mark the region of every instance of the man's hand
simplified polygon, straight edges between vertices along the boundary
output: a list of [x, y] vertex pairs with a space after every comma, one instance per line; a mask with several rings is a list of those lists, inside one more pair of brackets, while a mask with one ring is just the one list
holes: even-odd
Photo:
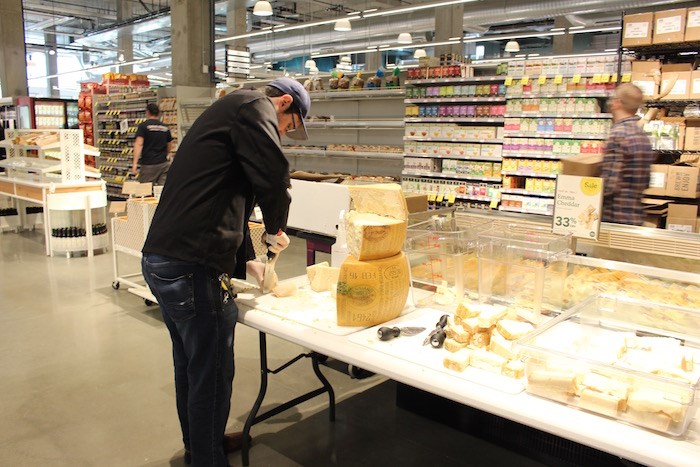
[[136, 176], [138, 172], [137, 165], [138, 164], [133, 164], [131, 170], [131, 174], [134, 176]]
[[254, 278], [260, 287], [262, 288], [263, 284], [264, 276], [265, 265], [262, 261], [252, 260], [246, 262], [246, 273]]
[[266, 232], [264, 241], [268, 246], [268, 250], [276, 254], [278, 254], [289, 246], [290, 240], [288, 236], [284, 232], [280, 230], [275, 236]]

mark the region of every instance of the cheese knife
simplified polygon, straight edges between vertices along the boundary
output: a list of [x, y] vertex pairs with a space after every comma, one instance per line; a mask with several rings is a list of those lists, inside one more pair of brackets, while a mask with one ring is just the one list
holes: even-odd
[[427, 329], [424, 327], [401, 327], [403, 328], [395, 327], [380, 327], [377, 331], [377, 335], [379, 339], [383, 341], [387, 341], [399, 336], [399, 335], [408, 336], [413, 336], [421, 333]]
[[277, 285], [278, 280], [277, 276], [275, 272], [275, 266], [277, 259], [279, 255], [272, 252], [268, 250], [267, 255], [267, 259], [265, 265], [263, 277], [263, 293], [267, 293], [271, 292], [273, 288]]

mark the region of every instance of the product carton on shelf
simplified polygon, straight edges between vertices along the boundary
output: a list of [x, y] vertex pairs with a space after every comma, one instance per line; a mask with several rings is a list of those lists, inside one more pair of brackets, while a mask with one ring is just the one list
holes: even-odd
[[654, 25], [653, 44], [659, 44], [683, 42], [685, 38], [685, 32], [687, 8], [669, 10], [654, 12]]
[[410, 213], [423, 212], [428, 210], [428, 194], [410, 193], [404, 193], [406, 200], [408, 211]]
[[622, 46], [625, 47], [630, 47], [648, 45], [652, 45], [652, 34], [654, 19], [654, 13], [640, 13], [642, 14], [625, 15], [624, 20]]
[[639, 87], [645, 96], [650, 97], [654, 96], [659, 91], [655, 76], [661, 74], [661, 62], [656, 60], [643, 61], [639, 60], [631, 62], [632, 69], [631, 82]]
[[695, 7], [693, 8], [688, 8], [687, 16], [687, 20], [685, 34], [685, 41], [696, 41], [700, 40], [700, 7]]
[[603, 155], [597, 154], [582, 154], [564, 158], [562, 160], [562, 173], [567, 175], [588, 176], [599, 176], [601, 169], [603, 159]]
[[664, 196], [666, 193], [666, 189], [668, 177], [668, 173], [669, 165], [652, 164], [650, 177], [649, 188], [645, 190], [645, 194], [651, 195]]
[[700, 99], [700, 70], [696, 70], [691, 73], [690, 91], [689, 95], [690, 99]]
[[684, 144], [684, 149], [690, 151], [700, 151], [700, 119], [692, 119], [690, 118], [686, 120], [686, 124]]
[[697, 220], [698, 206], [693, 205], [675, 204], [670, 204], [668, 210], [666, 225], [666, 230], [693, 233], [695, 230]]
[[670, 196], [694, 199], [700, 197], [700, 165], [694, 165], [691, 163], [684, 163], [682, 164], [669, 166], [667, 187], [665, 195]]
[[[690, 95], [690, 89], [692, 70], [691, 64], [670, 64], [668, 65], [662, 65], [661, 69], [662, 75], [660, 92], [665, 92], [668, 88], [673, 83], [671, 90], [662, 100], [679, 100], [688, 99]], [[672, 82], [675, 78], [675, 83]]]

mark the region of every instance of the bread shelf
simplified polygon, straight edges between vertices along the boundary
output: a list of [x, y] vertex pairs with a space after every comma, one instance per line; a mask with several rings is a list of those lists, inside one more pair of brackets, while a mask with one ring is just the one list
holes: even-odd
[[504, 82], [506, 78], [505, 76], [489, 76], [485, 77], [465, 77], [445, 78], [423, 79], [406, 80], [405, 85], [414, 85], [421, 86], [419, 85], [442, 84], [469, 83], [484, 83], [486, 82], [491, 83]]
[[449, 97], [437, 98], [418, 98], [404, 99], [404, 103], [413, 104], [422, 104], [445, 103], [484, 103], [505, 102], [506, 100], [505, 96], [498, 96], [496, 97], [455, 97], [447, 98]]
[[421, 171], [410, 171], [404, 170], [401, 175], [412, 176], [426, 177], [465, 180], [471, 180], [491, 182], [501, 182], [501, 177], [474, 176], [462, 174], [452, 173], [433, 172]]

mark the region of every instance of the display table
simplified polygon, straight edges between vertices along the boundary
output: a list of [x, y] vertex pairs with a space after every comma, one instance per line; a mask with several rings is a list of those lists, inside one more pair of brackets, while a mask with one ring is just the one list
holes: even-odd
[[[76, 182], [45, 182], [17, 177], [9, 177], [3, 174], [0, 178], [0, 193], [21, 201], [26, 201], [39, 204], [43, 207], [46, 254], [51, 256], [51, 229], [48, 200], [50, 194], [74, 194], [78, 197], [80, 206], [90, 206], [82, 201], [86, 199], [85, 192], [100, 192], [106, 203], [106, 190], [104, 181]], [[24, 209], [17, 209], [20, 214], [20, 227], [25, 227]], [[92, 255], [92, 249], [87, 254]], [[87, 198], [94, 198], [93, 195]]]
[[[264, 335], [270, 334], [316, 352], [385, 376], [397, 381], [493, 414], [642, 464], [660, 466], [696, 466], [700, 457], [700, 435], [697, 418], [692, 422], [685, 439], [674, 439], [575, 409], [522, 392], [518, 394], [508, 394], [464, 379], [439, 369], [433, 369], [414, 363], [407, 359], [394, 356], [354, 342], [352, 336], [331, 333], [249, 306], [251, 302], [244, 299], [241, 303], [238, 321], [243, 324], [261, 332], [261, 356], [264, 351]], [[417, 310], [399, 318], [399, 322], [410, 322], [413, 315], [422, 311]], [[247, 465], [247, 446], [244, 446], [243, 465]], [[427, 348], [418, 348], [416, 352], [431, 351]], [[246, 423], [245, 432], [249, 432], [251, 423]], [[335, 315], [335, 310], [329, 310], [329, 314]]]

